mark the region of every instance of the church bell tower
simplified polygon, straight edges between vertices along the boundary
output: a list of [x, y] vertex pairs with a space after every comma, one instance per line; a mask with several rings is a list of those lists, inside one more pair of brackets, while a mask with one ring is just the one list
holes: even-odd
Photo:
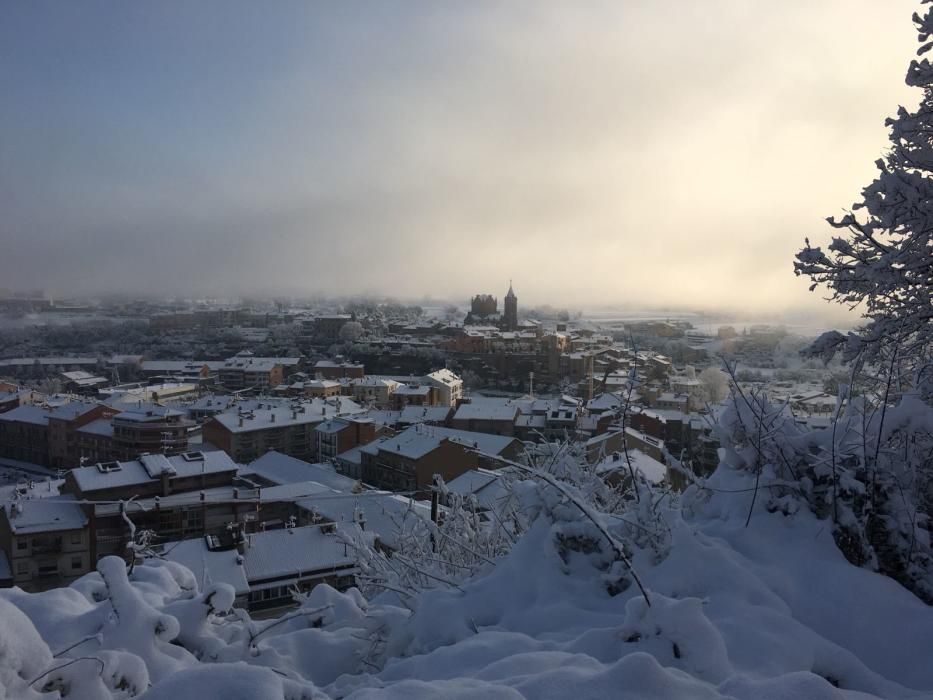
[[517, 298], [513, 290], [511, 280], [510, 285], [504, 301], [504, 314], [503, 321], [504, 329], [508, 331], [512, 331], [516, 330], [518, 325]]

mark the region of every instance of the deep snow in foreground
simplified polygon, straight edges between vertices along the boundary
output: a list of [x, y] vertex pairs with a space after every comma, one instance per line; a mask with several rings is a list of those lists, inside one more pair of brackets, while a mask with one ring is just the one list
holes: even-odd
[[[789, 516], [759, 508], [745, 529], [752, 476], [721, 467], [708, 485], [730, 492], [691, 489], [662, 516], [670, 532], [665, 551], [635, 550], [634, 565], [649, 592], [650, 607], [635, 585], [612, 597], [607, 591], [606, 554], [559, 551], [555, 535], [587, 529], [583, 520], [557, 508], [539, 517], [506, 557], [460, 586], [426, 590], [404, 606], [385, 597], [368, 602], [355, 590], [343, 594], [319, 585], [285, 621], [251, 621], [245, 614], [217, 615], [232, 603], [232, 590], [208, 582], [201, 592], [189, 571], [157, 560], [136, 568], [128, 579], [121, 560], [110, 558], [71, 587], [33, 595], [14, 589], [0, 594], [0, 698], [123, 698], [141, 695], [148, 700], [343, 698], [730, 698], [757, 700], [796, 698], [933, 698], [933, 611], [896, 582], [848, 564], [834, 544], [827, 524], [802, 511]], [[619, 520], [607, 515], [602, 520], [612, 529]]]

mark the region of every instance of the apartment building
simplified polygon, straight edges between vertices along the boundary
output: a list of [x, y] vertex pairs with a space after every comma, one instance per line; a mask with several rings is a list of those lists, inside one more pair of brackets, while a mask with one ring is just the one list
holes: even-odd
[[422, 385], [415, 383], [408, 384], [399, 384], [396, 388], [392, 395], [390, 404], [392, 409], [399, 411], [408, 406], [422, 406], [420, 407], [435, 405], [435, 394], [434, 387], [427, 385]]
[[188, 429], [194, 426], [194, 422], [187, 419], [185, 412], [167, 407], [154, 405], [144, 406], [134, 409], [121, 412], [112, 417], [113, 439], [112, 458], [118, 460], [132, 459], [144, 453], [160, 453], [170, 455], [188, 452]]
[[514, 434], [522, 440], [538, 441], [542, 439], [559, 441], [575, 437], [580, 419], [579, 407], [556, 400], [548, 400], [538, 399], [520, 406], [520, 415], [516, 418], [514, 426]]
[[359, 445], [372, 442], [376, 437], [376, 425], [370, 418], [357, 418], [352, 416], [345, 418], [336, 418], [318, 424], [314, 430], [317, 440], [317, 462], [328, 462], [334, 460], [338, 455]]
[[438, 474], [449, 481], [468, 470], [481, 466], [496, 468], [498, 463], [482, 457], [479, 453], [513, 459], [519, 456], [523, 447], [519, 440], [509, 437], [416, 424], [394, 436], [381, 438], [360, 448], [362, 478], [368, 484], [389, 490], [405, 492], [426, 492], [432, 484], [434, 475]]
[[337, 362], [329, 360], [320, 360], [314, 365], [313, 370], [314, 375], [320, 379], [336, 380], [345, 378], [356, 379], [362, 379], [365, 375], [365, 369], [363, 364], [358, 364], [346, 362]]
[[22, 405], [0, 414], [0, 456], [45, 466], [63, 468], [74, 466], [80, 459], [77, 430], [89, 423], [115, 415], [118, 411], [106, 405], [79, 401], [70, 401], [58, 406]]
[[[196, 538], [228, 536], [232, 529], [245, 533], [252, 533], [273, 528], [281, 528], [300, 516], [296, 498], [331, 491], [325, 486], [311, 482], [263, 488], [249, 483], [248, 479], [234, 478], [232, 485], [221, 486], [135, 500], [127, 506], [127, 515], [138, 530], [150, 530], [155, 534], [158, 543]], [[102, 502], [89, 505], [88, 510], [91, 518], [92, 552], [95, 560], [111, 554], [122, 556], [130, 534], [120, 503]]]
[[19, 386], [13, 383], [0, 381], [0, 413], [4, 413], [20, 405]]
[[326, 583], [340, 591], [356, 584], [357, 565], [335, 527], [312, 526], [269, 530], [240, 537], [235, 541], [217, 537], [200, 538], [170, 544], [165, 547], [167, 560], [184, 564], [197, 578], [228, 584], [235, 592], [235, 605], [252, 611], [269, 610], [294, 606], [294, 590], [307, 591], [320, 583]]
[[107, 386], [110, 382], [107, 378], [95, 375], [87, 371], [75, 370], [77, 371], [63, 372], [59, 375], [62, 383], [62, 387], [65, 392], [87, 396], [95, 396], [100, 388]]
[[55, 480], [3, 487], [0, 492], [0, 581], [31, 591], [40, 591], [67, 585], [90, 570], [92, 564], [87, 516], [80, 506], [59, 494], [60, 480]]
[[515, 436], [515, 424], [520, 412], [519, 404], [504, 400], [475, 400], [460, 405], [451, 420], [451, 426], [456, 429], [509, 436]]
[[281, 385], [275, 389], [275, 394], [293, 397], [324, 398], [341, 395], [343, 386], [339, 381], [324, 379], [316, 379], [310, 380], [300, 379], [297, 381]]
[[65, 476], [62, 492], [73, 494], [81, 499], [98, 500], [126, 500], [133, 497], [167, 496], [173, 493], [198, 490], [231, 485], [238, 468], [236, 463], [226, 453], [216, 451], [212, 452], [190, 452], [174, 456], [155, 454], [143, 455], [134, 460], [105, 462], [69, 470]]
[[430, 373], [425, 376], [425, 380], [434, 390], [434, 394], [436, 398], [433, 405], [453, 406], [457, 406], [463, 395], [463, 382], [461, 378], [449, 369], [441, 369]]
[[181, 379], [186, 382], [201, 384], [206, 382], [217, 373], [225, 362], [219, 361], [187, 360], [176, 361], [168, 360], [149, 360], [140, 363], [140, 371], [146, 379], [166, 381], [174, 379]]
[[273, 388], [282, 384], [284, 377], [283, 365], [278, 358], [260, 358], [254, 357], [247, 350], [227, 360], [218, 372], [218, 382], [226, 389], [232, 391], [242, 391], [247, 390], [257, 393], [268, 393]]
[[161, 541], [224, 534], [232, 523], [247, 533], [270, 527], [281, 527], [298, 513], [296, 503], [299, 497], [330, 490], [329, 486], [311, 482], [282, 486], [251, 478], [252, 473], [239, 477], [239, 466], [223, 452], [191, 452], [176, 456], [144, 455], [136, 460], [102, 463], [73, 470], [67, 474], [62, 490], [89, 502], [82, 506], [88, 521], [91, 562], [112, 554], [124, 557], [130, 532], [123, 510], [139, 530], [152, 530]]
[[321, 315], [313, 319], [310, 330], [316, 340], [321, 341], [335, 341], [339, 339], [341, 330], [345, 324], [353, 320], [352, 316], [348, 314]]
[[349, 391], [354, 400], [361, 404], [381, 409], [389, 409], [392, 405], [392, 396], [401, 385], [398, 381], [386, 378], [371, 376], [352, 380], [349, 385]]
[[315, 427], [326, 420], [359, 414], [364, 410], [354, 401], [340, 396], [326, 399], [317, 399], [286, 404], [260, 402], [253, 408], [215, 415], [204, 424], [202, 430], [203, 439], [226, 452], [239, 462], [250, 462], [271, 449], [301, 459], [313, 460], [317, 458], [318, 442]]

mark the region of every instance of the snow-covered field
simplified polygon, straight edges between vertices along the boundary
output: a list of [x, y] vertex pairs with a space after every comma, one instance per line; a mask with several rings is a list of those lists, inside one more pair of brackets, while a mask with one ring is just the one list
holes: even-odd
[[[745, 528], [752, 476], [722, 467], [702, 491], [693, 486], [673, 508], [669, 498], [658, 522], [666, 529], [664, 550], [635, 547], [633, 564], [647, 590], [650, 606], [635, 584], [612, 596], [605, 585], [619, 574], [602, 549], [570, 551], [557, 545], [569, 533], [587, 533], [585, 518], [561, 505], [540, 515], [508, 555], [458, 586], [425, 590], [402, 606], [398, 594], [367, 602], [355, 589], [343, 594], [319, 585], [296, 612], [277, 620], [253, 621], [243, 612], [224, 614], [234, 599], [228, 586], [207, 584], [202, 592], [188, 570], [155, 559], [127, 575], [123, 562], [113, 557], [69, 588], [31, 595], [15, 589], [0, 593], [0, 698], [123, 698], [141, 695], [149, 700], [305, 698], [575, 698], [733, 698], [755, 700], [798, 698], [933, 698], [933, 610], [892, 580], [848, 564], [836, 547], [825, 523], [802, 511], [789, 516], [759, 508]], [[616, 529], [615, 517], [600, 516], [607, 528]]]

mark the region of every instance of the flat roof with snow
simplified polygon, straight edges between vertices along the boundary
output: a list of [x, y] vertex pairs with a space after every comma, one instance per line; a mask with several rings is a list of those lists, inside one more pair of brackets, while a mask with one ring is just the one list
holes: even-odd
[[3, 507], [12, 532], [17, 535], [83, 529], [88, 523], [87, 517], [81, 507], [69, 496], [60, 496], [56, 495], [49, 498], [22, 499], [3, 503]]
[[375, 456], [381, 449], [413, 459], [419, 459], [435, 449], [446, 440], [490, 454], [498, 455], [515, 442], [516, 438], [485, 433], [452, 429], [438, 426], [415, 425], [391, 437], [384, 437], [362, 446], [361, 451]]
[[168, 457], [161, 455], [145, 455], [136, 460], [121, 462], [109, 462], [73, 469], [69, 473], [82, 493], [146, 483], [160, 477], [162, 473], [167, 473], [174, 477], [183, 478], [190, 476], [237, 471], [238, 466], [225, 452], [219, 451], [196, 452]]
[[311, 463], [274, 451], [269, 451], [249, 464], [245, 469], [241, 471], [241, 475], [247, 477], [252, 473], [264, 478], [268, 481], [277, 484], [285, 484], [314, 481], [338, 491], [351, 491], [356, 485], [357, 481], [336, 472], [330, 465], [315, 463]]

